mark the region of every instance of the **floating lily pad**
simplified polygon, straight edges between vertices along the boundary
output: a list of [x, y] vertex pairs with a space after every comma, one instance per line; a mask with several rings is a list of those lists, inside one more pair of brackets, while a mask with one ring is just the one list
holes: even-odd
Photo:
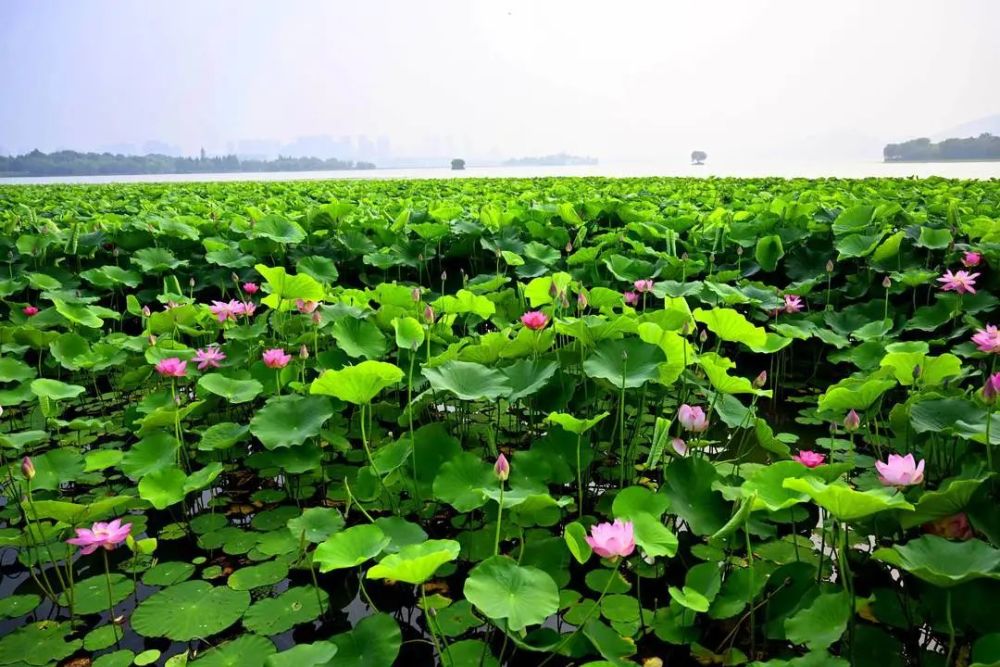
[[903, 570], [938, 587], [947, 588], [978, 579], [1000, 579], [1000, 550], [978, 539], [955, 542], [933, 535], [926, 535], [903, 544], [876, 550], [873, 557]]
[[329, 608], [328, 595], [321, 590], [317, 597], [317, 589], [310, 586], [290, 588], [277, 597], [264, 599], [252, 605], [243, 617], [243, 623], [250, 631], [260, 635], [275, 635], [291, 629], [295, 626], [315, 619], [321, 614], [320, 599], [322, 600], [322, 611]]
[[328, 572], [332, 570], [354, 567], [378, 555], [391, 540], [381, 529], [371, 524], [365, 524], [351, 527], [330, 536], [316, 548], [313, 557], [321, 572]]
[[228, 628], [240, 619], [250, 605], [250, 594], [246, 591], [239, 591], [226, 587], [214, 587], [205, 581], [187, 581], [167, 588], [154, 594], [142, 602], [132, 615], [131, 623], [137, 633], [150, 637], [165, 637], [177, 641], [185, 641], [208, 637]]
[[276, 652], [276, 648], [270, 640], [254, 634], [247, 634], [208, 650], [190, 664], [199, 667], [264, 667], [268, 657]]
[[478, 609], [490, 619], [506, 621], [508, 629], [517, 631], [531, 625], [541, 624], [559, 609], [559, 597], [558, 586], [546, 572], [537, 568], [521, 566], [507, 556], [494, 556], [477, 565], [469, 574], [464, 586], [465, 597]]
[[317, 396], [292, 396], [271, 397], [263, 408], [258, 411], [250, 422], [250, 431], [256, 437], [269, 449], [301, 445], [307, 439], [318, 435], [323, 425], [333, 414], [333, 410], [328, 399]]

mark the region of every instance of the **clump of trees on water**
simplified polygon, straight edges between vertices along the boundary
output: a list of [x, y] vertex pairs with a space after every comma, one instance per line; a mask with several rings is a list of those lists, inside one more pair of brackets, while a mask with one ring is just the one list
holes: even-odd
[[707, 154], [703, 151], [696, 150], [691, 152], [691, 160], [692, 164], [697, 165], [702, 165], [707, 158]]
[[50, 176], [95, 175], [174, 174], [248, 172], [302, 171], [373, 169], [376, 165], [368, 162], [308, 157], [279, 157], [273, 160], [240, 159], [235, 155], [206, 157], [203, 150], [198, 158], [151, 154], [142, 156], [105, 153], [83, 153], [75, 151], [59, 151], [48, 154], [35, 150], [25, 154], [16, 156], [0, 156], [0, 176]]
[[988, 133], [984, 133], [977, 137], [961, 138], [952, 138], [936, 143], [927, 138], [920, 138], [897, 144], [887, 144], [883, 151], [884, 161], [935, 161], [958, 160], [1000, 160], [1000, 137]]

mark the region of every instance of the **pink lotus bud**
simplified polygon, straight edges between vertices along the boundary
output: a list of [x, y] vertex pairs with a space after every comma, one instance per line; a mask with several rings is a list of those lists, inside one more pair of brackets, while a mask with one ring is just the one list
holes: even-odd
[[997, 372], [988, 377], [982, 389], [982, 398], [987, 404], [991, 404], [995, 403], [997, 398], [1000, 393], [1000, 372]]
[[639, 297], [638, 293], [631, 291], [625, 291], [623, 295], [624, 300], [627, 305], [634, 306], [639, 303]]
[[641, 294], [652, 291], [654, 285], [654, 281], [647, 279], [633, 281], [634, 285], [635, 291]]
[[21, 467], [21, 471], [26, 480], [32, 480], [36, 474], [36, 469], [30, 457], [26, 456], [22, 459]]
[[678, 420], [685, 429], [697, 433], [705, 432], [709, 426], [709, 422], [706, 414], [702, 408], [697, 406], [691, 406], [687, 404], [682, 404], [678, 410]]
[[791, 458], [809, 468], [815, 468], [824, 463], [826, 458], [824, 454], [808, 450], [803, 450]]
[[319, 305], [319, 303], [315, 301], [308, 301], [301, 299], [296, 299], [296, 307], [299, 312], [305, 314], [310, 314], [316, 311], [316, 310]]
[[965, 267], [970, 268], [978, 266], [980, 264], [982, 257], [981, 253], [974, 251], [968, 251], [963, 254], [962, 263]]
[[888, 289], [891, 287], [892, 283], [891, 279], [889, 276], [885, 276], [882, 282], [882, 284], [883, 288]]
[[742, 246], [737, 246], [736, 252], [738, 256], [742, 256], [744, 254], [744, 250]]
[[573, 245], [571, 241], [568, 241], [565, 247], [565, 252], [570, 254], [573, 250]]
[[826, 264], [826, 272], [831, 274], [834, 270], [835, 265], [834, 264], [833, 260], [828, 260]]
[[425, 321], [428, 325], [435, 323], [435, 314], [433, 308], [429, 305], [427, 305], [424, 310], [423, 315]]
[[151, 310], [148, 305], [144, 305], [142, 309], [142, 315], [147, 318], [151, 316]]
[[421, 301], [421, 289], [418, 287], [414, 287], [411, 292], [411, 297], [412, 301], [416, 303]]
[[309, 350], [307, 345], [303, 344], [300, 346], [299, 357], [302, 361], [308, 359], [310, 355]]
[[262, 355], [262, 359], [264, 363], [268, 368], [277, 369], [285, 368], [291, 360], [291, 355], [284, 352], [282, 348], [267, 349]]
[[39, 309], [35, 306], [31, 305], [26, 305], [22, 310], [23, 314], [28, 317], [32, 317], [38, 313]]
[[847, 432], [855, 432], [860, 426], [860, 418], [857, 412], [853, 408], [845, 418], [843, 423], [844, 427]]
[[707, 330], [703, 329], [699, 334], [699, 338], [700, 342], [704, 344], [706, 341], [707, 343], [708, 337]]
[[150, 334], [148, 337], [148, 342], [149, 346], [155, 346], [157, 342], [157, 338], [156, 335]]
[[671, 443], [672, 447], [677, 454], [682, 457], [687, 455], [689, 448], [685, 441], [681, 438], [672, 438]]
[[549, 292], [549, 296], [555, 298], [558, 294], [558, 289], [554, 281], [550, 283]]
[[767, 382], [767, 371], [763, 369], [756, 377], [753, 382], [753, 386], [758, 389], [764, 387]]
[[314, 325], [319, 325], [322, 321], [322, 317], [321, 313], [317, 311], [312, 314], [311, 320]]
[[251, 295], [255, 294], [260, 290], [259, 285], [253, 282], [247, 282], [242, 285], [243, 290], [246, 294]]
[[500, 453], [495, 463], [494, 470], [496, 475], [500, 481], [505, 481], [508, 479], [510, 470], [509, 463], [507, 459], [503, 453]]
[[549, 317], [540, 311], [530, 311], [523, 314], [520, 319], [523, 324], [529, 329], [537, 331], [543, 329], [549, 323]]
[[579, 292], [577, 296], [577, 305], [579, 309], [583, 309], [587, 307], [588, 303], [588, 300], [586, 296], [583, 292]]

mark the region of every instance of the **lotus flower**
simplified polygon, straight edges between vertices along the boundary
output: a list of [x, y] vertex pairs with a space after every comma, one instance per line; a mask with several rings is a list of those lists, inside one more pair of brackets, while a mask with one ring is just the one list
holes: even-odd
[[640, 280], [636, 280], [634, 283], [634, 288], [636, 292], [640, 294], [652, 291], [654, 287], [654, 281], [647, 279]]
[[280, 348], [266, 350], [262, 356], [262, 360], [267, 367], [274, 369], [284, 368], [291, 361], [291, 355], [284, 352], [284, 350]]
[[982, 259], [981, 253], [974, 251], [966, 251], [963, 256], [961, 262], [967, 268], [972, 268], [978, 266]]
[[846, 431], [853, 432], [857, 430], [860, 426], [860, 418], [857, 412], [853, 408], [845, 418], [843, 424]]
[[523, 324], [529, 329], [537, 331], [543, 329], [549, 323], [549, 317], [540, 311], [530, 311], [523, 314], [520, 319]]
[[972, 337], [972, 341], [976, 344], [979, 351], [987, 353], [1000, 353], [1000, 329], [996, 326], [987, 324], [984, 329], [979, 329]]
[[678, 410], [678, 420], [684, 428], [695, 433], [700, 433], [706, 431], [709, 426], [708, 419], [703, 409], [697, 406], [693, 407], [687, 404], [682, 404]]
[[784, 297], [784, 311], [789, 314], [798, 313], [803, 309], [804, 305], [800, 296], [790, 294], [786, 294]]
[[312, 314], [316, 310], [319, 305], [319, 303], [315, 301], [308, 301], [301, 299], [296, 299], [296, 307], [299, 312], [305, 314]]
[[925, 461], [916, 462], [912, 454], [901, 456], [890, 453], [887, 462], [876, 461], [875, 466], [878, 472], [881, 483], [887, 486], [907, 486], [919, 484], [923, 481]]
[[923, 524], [924, 531], [931, 534], [948, 539], [957, 540], [965, 540], [972, 539], [974, 535], [972, 528], [965, 513], [960, 513], [947, 517], [945, 517]]
[[636, 306], [639, 302], [639, 297], [638, 293], [631, 291], [626, 291], [623, 295], [625, 303], [631, 306]]
[[171, 357], [159, 361], [155, 366], [155, 370], [161, 375], [165, 377], [185, 377], [186, 373], [186, 366], [187, 362], [175, 357]]
[[676, 453], [680, 456], [686, 456], [689, 450], [688, 446], [683, 439], [678, 437], [671, 440], [672, 447]]
[[36, 470], [30, 457], [26, 456], [22, 459], [21, 467], [21, 471], [26, 480], [32, 480], [36, 474]]
[[260, 290], [259, 285], [253, 282], [247, 282], [242, 285], [242, 289], [245, 294], [251, 295], [255, 294]]
[[132, 523], [122, 524], [120, 519], [116, 519], [110, 522], [95, 522], [91, 529], [75, 528], [77, 536], [65, 541], [69, 544], [80, 546], [82, 554], [87, 555], [93, 553], [97, 548], [101, 547], [107, 550], [111, 550], [126, 540], [132, 528]]
[[38, 313], [39, 309], [35, 306], [31, 305], [26, 305], [21, 311], [28, 317], [32, 317]]
[[613, 523], [601, 523], [592, 527], [591, 536], [587, 536], [586, 540], [596, 554], [603, 558], [627, 557], [632, 554], [635, 548], [633, 524], [616, 519]]
[[233, 313], [239, 316], [252, 317], [256, 310], [257, 305], [250, 301], [246, 301], [244, 302], [235, 302], [233, 306]]
[[1000, 394], [1000, 372], [997, 372], [988, 377], [982, 389], [982, 397], [985, 402], [992, 405]]
[[237, 314], [235, 309], [239, 307], [240, 301], [232, 300], [228, 302], [213, 301], [209, 308], [211, 312], [215, 315], [219, 323], [223, 323], [228, 320], [235, 320]]
[[975, 280], [981, 274], [977, 273], [970, 273], [966, 271], [960, 270], [953, 273], [949, 270], [936, 280], [943, 284], [943, 291], [954, 291], [960, 294], [968, 293], [975, 294]]
[[210, 345], [210, 347], [197, 350], [193, 360], [198, 363], [197, 370], [204, 370], [209, 367], [218, 368], [220, 361], [226, 359], [226, 355], [216, 347]]
[[509, 462], [503, 453], [500, 453], [496, 461], [494, 468], [494, 472], [500, 481], [505, 481], [508, 479], [510, 470]]
[[803, 450], [791, 458], [809, 468], [814, 468], [824, 463], [826, 459], [826, 455], [809, 450]]

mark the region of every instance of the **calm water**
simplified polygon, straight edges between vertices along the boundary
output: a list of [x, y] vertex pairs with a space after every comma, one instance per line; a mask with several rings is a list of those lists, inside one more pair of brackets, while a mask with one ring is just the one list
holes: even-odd
[[703, 166], [692, 166], [683, 161], [651, 163], [611, 163], [588, 166], [508, 167], [469, 167], [463, 171], [452, 171], [449, 167], [433, 168], [382, 169], [358, 171], [339, 171], [150, 175], [84, 176], [22, 178], [0, 178], [0, 184], [91, 183], [232, 181], [250, 180], [265, 181], [340, 179], [407, 179], [496, 177], [594, 176], [625, 177], [652, 176], [811, 177], [839, 177], [843, 178], [935, 176], [970, 179], [1000, 178], [1000, 162], [886, 163], [879, 161], [750, 161], [744, 162], [711, 160]]

